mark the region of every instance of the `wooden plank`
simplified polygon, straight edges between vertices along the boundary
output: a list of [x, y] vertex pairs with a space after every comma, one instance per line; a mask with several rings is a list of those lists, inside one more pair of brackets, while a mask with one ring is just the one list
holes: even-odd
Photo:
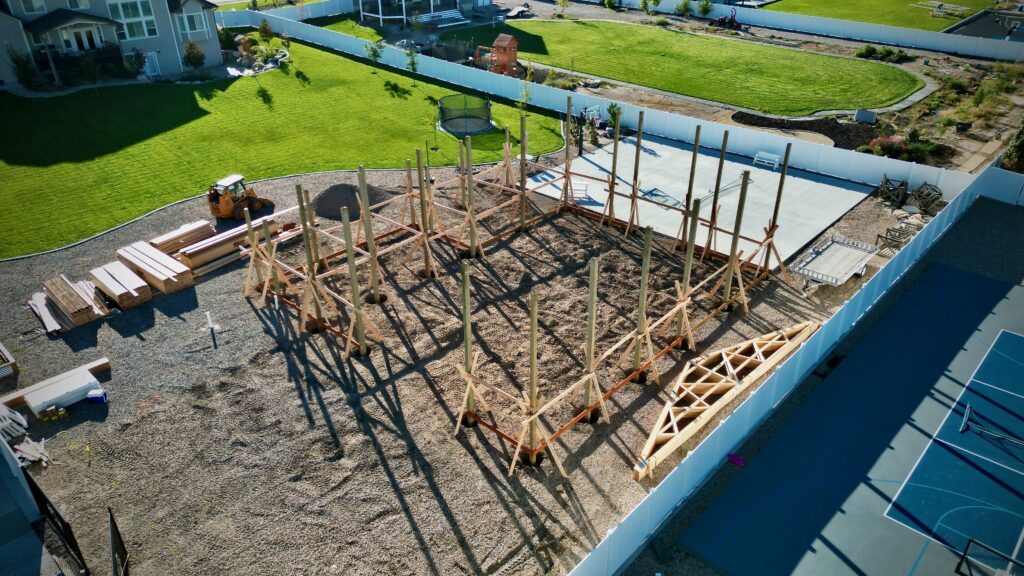
[[37, 418], [45, 411], [52, 406], [63, 408], [85, 399], [88, 392], [99, 387], [99, 383], [95, 376], [88, 371], [79, 368], [63, 375], [64, 377], [47, 385], [25, 393], [22, 397], [23, 401]]
[[213, 236], [217, 234], [211, 223], [205, 220], [198, 220], [184, 225], [149, 240], [149, 244], [165, 254], [171, 254], [185, 247]]
[[190, 269], [177, 260], [167, 255], [145, 242], [135, 242], [131, 247], [160, 265], [166, 268], [174, 274], [182, 274], [188, 272]]
[[149, 287], [145, 280], [140, 277], [132, 271], [120, 261], [113, 261], [103, 266], [103, 269], [109, 274], [122, 286], [126, 288], [129, 292], [138, 293], [149, 292]]
[[62, 329], [60, 324], [50, 311], [47, 302], [47, 295], [41, 291], [32, 295], [28, 303], [30, 307], [42, 324], [46, 332], [51, 334], [59, 332]]
[[77, 314], [89, 308], [91, 304], [76, 291], [69, 280], [63, 275], [44, 281], [43, 286], [44, 290], [51, 299], [66, 313], [70, 316]]
[[90, 277], [95, 285], [105, 294], [119, 304], [123, 301], [135, 295], [119, 282], [104, 268], [95, 268], [90, 271]]
[[25, 395], [55, 383], [72, 376], [76, 372], [84, 371], [94, 375], [111, 369], [110, 361], [107, 357], [103, 357], [67, 372], [58, 375], [21, 389], [12, 392], [0, 397], [0, 403], [10, 407], [15, 406], [24, 402]]

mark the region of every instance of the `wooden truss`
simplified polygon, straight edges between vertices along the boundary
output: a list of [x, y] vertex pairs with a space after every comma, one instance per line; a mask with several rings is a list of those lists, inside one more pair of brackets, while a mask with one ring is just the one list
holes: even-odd
[[723, 409], [742, 393], [758, 383], [794, 352], [819, 328], [818, 322], [805, 322], [721, 349], [689, 361], [681, 373], [673, 382], [668, 401], [662, 411], [641, 453], [641, 461], [634, 467], [633, 478], [638, 480], [651, 476], [656, 466], [671, 456], [699, 432]]

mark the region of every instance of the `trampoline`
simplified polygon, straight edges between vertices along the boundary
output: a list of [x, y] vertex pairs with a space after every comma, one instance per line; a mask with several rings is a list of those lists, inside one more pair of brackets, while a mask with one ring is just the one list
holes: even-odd
[[491, 119], [491, 104], [489, 99], [461, 94], [452, 94], [438, 99], [438, 115], [440, 128], [449, 133], [456, 136], [476, 135], [488, 132], [494, 128]]

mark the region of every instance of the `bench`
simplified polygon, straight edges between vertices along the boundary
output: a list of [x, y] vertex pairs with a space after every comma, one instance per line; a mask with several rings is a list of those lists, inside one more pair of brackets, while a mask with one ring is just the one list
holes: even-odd
[[770, 167], [773, 171], [778, 168], [778, 167], [781, 162], [781, 158], [779, 155], [761, 151], [756, 154], [753, 161], [754, 166], [762, 165], [766, 167]]

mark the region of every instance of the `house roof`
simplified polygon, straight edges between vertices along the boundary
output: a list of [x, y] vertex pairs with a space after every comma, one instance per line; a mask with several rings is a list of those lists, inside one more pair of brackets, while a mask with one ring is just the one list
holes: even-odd
[[[181, 7], [189, 0], [167, 0], [169, 11], [172, 13], [176, 13], [181, 12]], [[202, 5], [203, 9], [216, 9], [217, 5], [207, 0], [195, 0]]]
[[24, 28], [26, 32], [37, 34], [79, 22], [107, 24], [119, 27], [120, 23], [111, 19], [91, 14], [78, 12], [63, 8], [61, 8], [50, 12], [25, 24]]

